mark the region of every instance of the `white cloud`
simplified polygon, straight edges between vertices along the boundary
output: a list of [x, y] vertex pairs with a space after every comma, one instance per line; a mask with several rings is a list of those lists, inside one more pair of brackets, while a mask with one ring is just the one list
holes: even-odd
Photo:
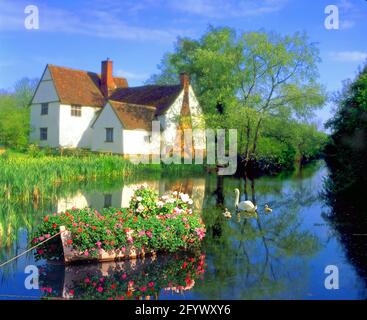
[[[99, 0], [95, 0], [89, 3], [85, 10], [74, 12], [60, 8], [43, 5], [39, 5], [39, 12], [40, 16], [39, 23], [39, 30], [31, 32], [47, 32], [77, 34], [103, 38], [108, 38], [145, 41], [149, 40], [158, 41], [172, 41], [179, 35], [188, 35], [190, 31], [173, 28], [154, 28], [144, 27], [137, 25], [132, 25], [122, 18], [125, 16], [120, 13], [122, 7], [118, 8], [116, 3], [111, 3], [108, 8]], [[0, 0], [0, 30], [25, 30], [24, 25], [24, 9], [27, 4], [24, 2], [13, 2]]]
[[330, 52], [329, 55], [330, 58], [335, 61], [342, 62], [362, 62], [366, 60], [367, 58], [367, 52], [357, 51], [341, 51], [339, 52]]
[[341, 20], [340, 23], [340, 29], [344, 30], [353, 28], [355, 26], [356, 22], [352, 20], [347, 20], [348, 19], [344, 20]]

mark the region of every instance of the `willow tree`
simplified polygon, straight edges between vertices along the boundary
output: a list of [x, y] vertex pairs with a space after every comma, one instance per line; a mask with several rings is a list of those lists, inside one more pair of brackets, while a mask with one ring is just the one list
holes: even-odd
[[318, 82], [318, 70], [319, 54], [316, 45], [310, 42], [306, 34], [300, 33], [284, 36], [275, 33], [259, 32], [245, 32], [238, 34], [232, 28], [211, 28], [198, 40], [183, 38], [178, 39], [173, 53], [169, 53], [165, 55], [159, 67], [161, 72], [151, 77], [150, 82], [159, 83], [171, 83], [177, 81], [177, 76], [181, 71], [189, 72], [194, 87], [207, 118], [208, 123], [213, 127], [234, 128], [238, 130], [240, 145], [240, 152], [247, 162], [252, 155], [256, 155], [259, 139], [265, 119], [271, 117], [279, 117], [290, 121], [295, 119], [304, 121], [308, 121], [313, 115], [315, 110], [323, 105], [325, 98], [324, 89]]

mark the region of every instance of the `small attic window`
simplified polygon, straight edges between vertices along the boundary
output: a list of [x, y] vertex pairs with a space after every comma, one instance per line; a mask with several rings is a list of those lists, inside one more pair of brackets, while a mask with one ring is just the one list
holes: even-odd
[[79, 105], [71, 105], [71, 116], [77, 117], [81, 117], [81, 106]]
[[106, 128], [106, 138], [105, 142], [113, 142], [113, 128]]
[[41, 106], [41, 115], [48, 115], [48, 105], [49, 107], [48, 103], [42, 103]]

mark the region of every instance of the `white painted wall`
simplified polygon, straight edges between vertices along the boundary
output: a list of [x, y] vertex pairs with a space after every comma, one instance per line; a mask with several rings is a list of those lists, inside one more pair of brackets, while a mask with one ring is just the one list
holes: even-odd
[[[30, 124], [31, 128], [30, 137], [30, 142], [38, 144], [43, 147], [46, 146], [55, 147], [59, 147], [59, 120], [60, 104], [56, 102], [49, 103], [48, 111], [48, 115], [41, 115], [41, 103], [32, 104], [30, 112], [31, 114]], [[44, 141], [40, 141], [40, 128], [48, 128], [48, 139]]]
[[81, 106], [81, 117], [71, 116], [71, 106], [62, 104], [60, 105], [59, 124], [59, 144], [64, 147], [68, 147], [89, 148], [92, 146], [92, 130], [91, 126], [96, 118], [97, 112], [102, 109], [99, 107]]
[[[41, 146], [59, 147], [59, 118], [60, 106], [59, 99], [48, 68], [47, 67], [34, 95], [30, 109], [30, 125], [31, 129], [30, 136], [30, 142], [39, 144]], [[40, 141], [40, 128], [44, 128], [42, 127], [48, 128], [48, 139], [45, 141]], [[41, 115], [41, 103], [49, 103], [48, 115]]]
[[[171, 145], [176, 142], [176, 133], [178, 126], [178, 120], [180, 116], [184, 94], [183, 90], [176, 100], [163, 116], [160, 117], [161, 124], [163, 129], [162, 137], [167, 145]], [[203, 114], [202, 109], [197, 99], [191, 86], [189, 88], [189, 104], [192, 121], [192, 125], [193, 129], [200, 128], [204, 129]], [[194, 136], [194, 145], [196, 149], [205, 149], [205, 133]]]
[[[109, 103], [108, 102], [103, 109], [97, 120], [93, 125], [91, 149], [94, 151], [106, 152], [110, 152], [118, 154], [123, 154], [124, 149], [122, 137], [122, 133], [123, 127]], [[106, 134], [106, 128], [114, 128], [114, 142], [105, 142]]]
[[[152, 141], [152, 143], [147, 142], [145, 139], [146, 136], [151, 136], [151, 132], [139, 129], [135, 130], [129, 130], [123, 129], [123, 138], [124, 154], [140, 155], [151, 154], [151, 153], [158, 154], [160, 153], [160, 149], [154, 148], [154, 146], [160, 146], [160, 139]], [[159, 152], [154, 152], [156, 150]]]
[[163, 116], [160, 117], [161, 125], [163, 130], [162, 134], [162, 138], [163, 140], [166, 145], [171, 146], [175, 143], [176, 137], [176, 133], [178, 126], [178, 120], [181, 113], [181, 110], [183, 102], [184, 93], [183, 90], [171, 106], [166, 112]]

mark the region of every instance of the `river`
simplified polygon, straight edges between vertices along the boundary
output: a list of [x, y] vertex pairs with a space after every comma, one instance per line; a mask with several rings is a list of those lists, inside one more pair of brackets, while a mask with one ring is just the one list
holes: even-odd
[[[352, 254], [346, 254], [348, 245], [337, 231], [327, 217], [332, 209], [327, 206], [322, 196], [324, 180], [328, 172], [324, 162], [320, 161], [306, 166], [302, 171], [273, 177], [262, 177], [253, 181], [229, 177], [218, 177], [214, 174], [207, 174], [177, 178], [157, 177], [130, 177], [124, 181], [101, 181], [60, 187], [46, 200], [39, 203], [22, 203], [10, 204], [3, 202], [0, 206], [0, 221], [3, 232], [0, 244], [1, 248], [0, 261], [4, 261], [22, 252], [28, 247], [27, 238], [28, 234], [46, 214], [63, 211], [73, 207], [126, 207], [135, 187], [145, 183], [160, 193], [175, 189], [189, 193], [194, 201], [194, 209], [201, 212], [207, 228], [207, 233], [201, 249], [198, 271], [194, 279], [187, 280], [186, 265], [182, 266], [183, 259], [195, 259], [190, 257], [166, 256], [134, 261], [66, 267], [62, 265], [43, 261], [35, 261], [33, 251], [0, 269], [0, 299], [72, 298], [76, 296], [87, 299], [104, 299], [103, 292], [94, 293], [87, 285], [96, 275], [102, 281], [111, 281], [113, 289], [127, 281], [141, 281], [142, 273], [148, 286], [143, 286], [141, 296], [151, 299], [367, 299], [367, 282], [356, 268], [362, 261], [355, 261]], [[258, 205], [258, 217], [234, 213], [234, 188], [240, 188], [241, 200], [250, 199]], [[25, 267], [34, 265], [39, 273], [39, 288], [29, 288], [29, 274], [25, 272]], [[333, 271], [334, 281], [338, 281], [338, 289], [327, 289], [328, 275], [324, 270], [329, 266]], [[229, 221], [222, 216], [225, 207], [233, 214]], [[266, 203], [274, 210], [267, 214], [264, 209]], [[183, 278], [187, 285], [179, 287], [174, 281], [183, 282]]]

